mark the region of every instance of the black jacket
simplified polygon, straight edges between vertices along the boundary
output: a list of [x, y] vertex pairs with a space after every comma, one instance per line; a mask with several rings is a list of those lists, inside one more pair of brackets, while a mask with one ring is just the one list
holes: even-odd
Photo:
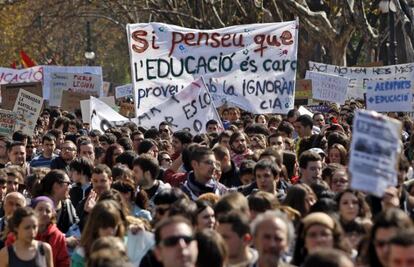
[[57, 211], [57, 226], [59, 230], [63, 233], [66, 233], [70, 227], [74, 224], [79, 222], [79, 218], [78, 217], [75, 209], [73, 205], [72, 204], [70, 199], [65, 199], [67, 200], [62, 201], [62, 205], [60, 210]]

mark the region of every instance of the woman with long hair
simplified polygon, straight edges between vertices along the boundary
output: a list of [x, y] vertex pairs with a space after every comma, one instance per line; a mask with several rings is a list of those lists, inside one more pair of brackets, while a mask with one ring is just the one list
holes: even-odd
[[347, 165], [347, 152], [346, 148], [342, 145], [337, 143], [334, 143], [328, 150], [328, 162], [331, 163], [337, 163], [342, 165], [345, 166]]
[[391, 238], [397, 233], [398, 229], [403, 229], [412, 228], [413, 224], [411, 220], [408, 215], [401, 210], [396, 208], [390, 208], [380, 213], [375, 217], [373, 226], [370, 232], [368, 241], [366, 246], [359, 260], [364, 263], [371, 267], [387, 267], [388, 257], [387, 259], [388, 251], [388, 243]]
[[52, 251], [50, 245], [40, 241], [36, 241], [35, 239], [38, 229], [38, 220], [34, 211], [28, 207], [18, 208], [8, 222], [8, 226], [11, 232], [13, 232], [16, 237], [14, 244], [3, 248], [0, 252], [0, 267], [46, 267], [53, 267]]
[[304, 184], [297, 184], [292, 186], [287, 190], [287, 194], [283, 202], [283, 205], [288, 206], [300, 212], [302, 218], [308, 214], [311, 207], [317, 200], [316, 194], [314, 192], [308, 185]]
[[120, 204], [112, 200], [104, 200], [97, 203], [90, 213], [81, 237], [80, 244], [76, 249], [72, 257], [72, 267], [84, 267], [86, 262], [90, 255], [92, 243], [98, 238], [108, 236], [114, 236], [119, 237], [122, 241], [124, 237], [126, 229], [126, 219], [124, 214], [121, 210]]
[[36, 239], [37, 240], [49, 243], [51, 245], [53, 257], [54, 266], [63, 267], [70, 267], [70, 260], [68, 252], [66, 245], [65, 236], [56, 226], [56, 212], [54, 208], [54, 204], [52, 200], [45, 196], [40, 196], [33, 199], [31, 205], [35, 212], [38, 218], [39, 224], [39, 228], [38, 233]]
[[116, 158], [124, 152], [124, 148], [121, 145], [117, 144], [111, 144], [106, 151], [104, 158], [104, 164], [105, 164], [110, 168], [112, 168], [116, 163]]

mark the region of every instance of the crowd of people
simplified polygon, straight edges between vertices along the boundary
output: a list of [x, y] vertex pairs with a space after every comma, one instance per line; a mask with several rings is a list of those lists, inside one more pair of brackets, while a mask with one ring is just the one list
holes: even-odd
[[34, 136], [28, 136], [17, 130], [11, 137], [0, 135], [0, 231], [0, 267], [48, 266], [69, 267], [95, 266], [188, 267], [268, 267], [273, 266], [336, 267], [383, 267], [414, 266], [414, 181], [413, 177], [414, 143], [413, 122], [406, 114], [392, 113], [387, 115], [400, 120], [404, 125], [401, 137], [404, 148], [399, 158], [398, 184], [387, 189], [383, 197], [378, 197], [351, 189], [347, 167], [352, 130], [352, 122], [356, 110], [364, 108], [362, 102], [348, 101], [342, 106], [331, 105], [326, 113], [316, 112], [312, 116], [300, 114], [295, 108], [286, 115], [255, 115], [242, 111], [235, 107], [224, 107], [218, 110], [223, 123], [210, 119], [205, 126], [206, 133], [194, 135], [185, 130], [172, 131], [171, 125], [165, 122], [147, 130], [127, 121], [123, 126], [109, 128], [104, 132], [89, 129], [89, 125], [83, 124], [79, 112], [71, 113], [55, 109], [44, 109], [39, 118]]

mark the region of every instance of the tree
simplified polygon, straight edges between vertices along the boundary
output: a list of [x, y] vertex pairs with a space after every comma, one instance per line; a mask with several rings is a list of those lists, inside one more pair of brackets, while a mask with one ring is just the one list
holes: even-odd
[[[103, 66], [106, 78], [120, 83], [129, 81], [129, 61], [125, 28], [128, 23], [158, 21], [193, 28], [210, 29], [242, 24], [285, 21], [299, 17], [300, 23], [299, 46], [299, 74], [304, 75], [309, 59], [339, 65], [351, 65], [380, 60], [390, 65], [393, 52], [389, 45], [391, 29], [398, 29], [395, 34], [398, 63], [414, 62], [414, 1], [410, 0], [236, 0], [68, 0], [52, 0], [36, 1], [36, 6], [30, 0], [21, 0], [10, 4], [0, 6], [0, 22], [6, 30], [0, 33], [0, 45], [5, 48], [0, 51], [0, 60], [2, 65], [9, 65], [18, 50], [24, 48], [40, 63], [53, 59], [59, 65], [78, 65], [87, 63], [83, 55], [86, 48], [85, 25], [87, 21], [91, 22], [93, 39], [92, 45], [97, 57], [95, 63]], [[382, 14], [378, 6], [393, 3], [393, 18], [395, 23], [389, 23], [391, 16]]]

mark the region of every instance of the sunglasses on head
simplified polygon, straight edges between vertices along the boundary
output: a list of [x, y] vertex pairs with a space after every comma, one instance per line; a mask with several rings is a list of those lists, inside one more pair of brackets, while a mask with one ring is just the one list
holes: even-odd
[[180, 241], [181, 240], [183, 240], [187, 245], [193, 241], [194, 241], [194, 237], [192, 236], [180, 235], [178, 236], [172, 236], [164, 239], [160, 242], [163, 246], [170, 247], [176, 246]]

